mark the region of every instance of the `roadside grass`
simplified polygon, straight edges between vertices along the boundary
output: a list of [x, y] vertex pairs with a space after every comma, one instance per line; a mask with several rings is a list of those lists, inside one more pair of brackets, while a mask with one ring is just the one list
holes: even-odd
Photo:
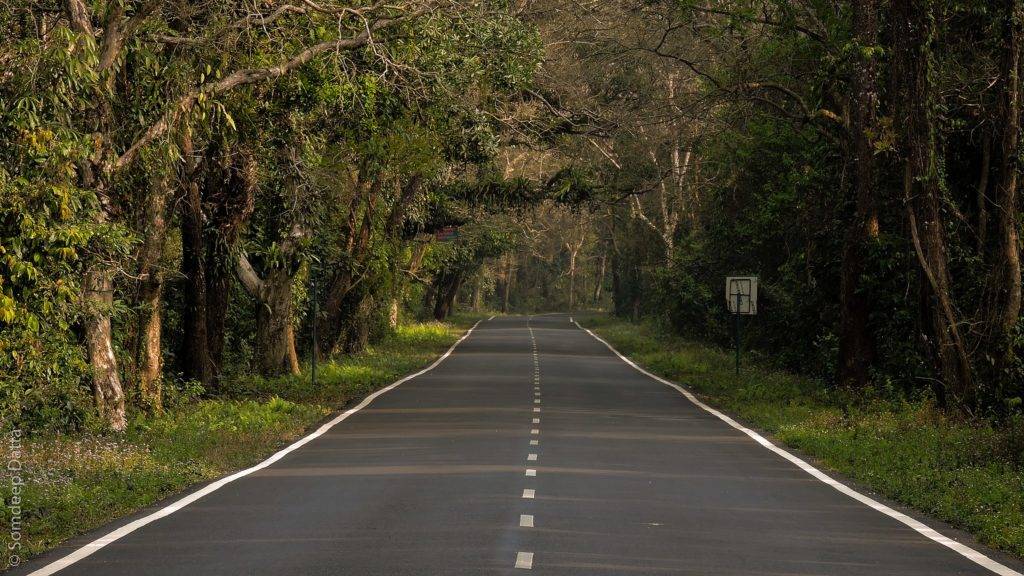
[[887, 497], [938, 518], [974, 534], [982, 543], [1024, 558], [1024, 417], [997, 422], [983, 419], [968, 421], [951, 417], [928, 402], [895, 401], [878, 395], [841, 396], [814, 380], [753, 364], [745, 367], [737, 378], [732, 353], [715, 347], [673, 336], [651, 324], [634, 324], [605, 316], [585, 315], [579, 321], [650, 371], [684, 385], [710, 403], [773, 435], [778, 440], [813, 457], [825, 467], [838, 472]]
[[[450, 324], [425, 323], [400, 326], [395, 333], [362, 353], [338, 358], [318, 368], [318, 386], [312, 387], [306, 366], [303, 376], [268, 379], [246, 377], [227, 382], [218, 398], [179, 398], [173, 407], [158, 417], [135, 417], [124, 434], [85, 433], [73, 435], [30, 436], [22, 439], [19, 471], [0, 471], [0, 500], [10, 503], [15, 475], [24, 483], [21, 493], [20, 557], [24, 559], [52, 548], [63, 541], [156, 502], [199, 482], [210, 480], [255, 463], [296, 438], [336, 410], [432, 362], [452, 344], [476, 317], [455, 317]], [[10, 510], [0, 515], [0, 545], [5, 551], [13, 543]], [[10, 456], [6, 438], [2, 451]]]

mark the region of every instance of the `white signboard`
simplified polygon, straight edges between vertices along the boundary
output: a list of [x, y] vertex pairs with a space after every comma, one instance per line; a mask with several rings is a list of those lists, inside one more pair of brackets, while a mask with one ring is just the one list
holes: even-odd
[[725, 295], [728, 307], [730, 313], [736, 314], [738, 305], [738, 313], [742, 315], [755, 315], [757, 312], [757, 276], [731, 276], [726, 278], [726, 286]]

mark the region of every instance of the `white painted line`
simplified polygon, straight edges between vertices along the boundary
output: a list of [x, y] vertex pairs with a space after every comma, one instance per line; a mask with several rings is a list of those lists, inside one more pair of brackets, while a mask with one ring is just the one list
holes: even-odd
[[570, 316], [569, 318], [569, 322], [572, 323], [574, 323], [573, 317]]
[[523, 491], [522, 498], [527, 499], [534, 499], [535, 497], [535, 490], [533, 489], [524, 489]]
[[535, 477], [537, 473], [535, 469], [526, 469], [525, 474], [525, 476], [530, 477]]
[[540, 404], [541, 402], [541, 400], [539, 399], [534, 399], [534, 403], [536, 404]]
[[915, 519], [862, 494], [829, 476], [800, 458], [775, 445], [758, 433], [742, 425], [727, 415], [705, 404], [689, 391], [677, 384], [649, 372], [616, 350], [611, 344], [576, 322], [576, 326], [583, 330], [602, 343], [627, 364], [643, 374], [676, 390], [698, 407], [715, 416], [737, 430], [745, 434], [759, 444], [790, 462], [808, 474], [836, 490], [865, 505], [900, 522], [933, 541], [946, 547], [992, 572], [1001, 576], [1024, 576], [1019, 572], [1008, 567], [965, 545], [960, 543]]
[[533, 515], [524, 515], [526, 514], [520, 516], [520, 527], [530, 527], [530, 528], [534, 527], [534, 519]]
[[539, 391], [535, 391], [535, 396], [539, 396], [538, 397], [541, 395]]
[[495, 315], [491, 315], [488, 319], [488, 321], [490, 321], [494, 319], [495, 317]]
[[531, 429], [531, 435], [538, 435], [539, 433], [539, 429]]
[[535, 445], [539, 445], [539, 440], [530, 440], [530, 445], [537, 446]]
[[538, 424], [540, 423], [540, 419], [538, 418], [533, 418], [532, 421], [533, 424]]
[[537, 407], [534, 407], [533, 410], [533, 412], [537, 413], [541, 411], [541, 408]]
[[321, 436], [336, 425], [370, 404], [374, 399], [408, 381], [433, 369], [450, 356], [457, 346], [467, 338], [480, 322], [477, 322], [440, 357], [427, 367], [413, 374], [407, 376], [369, 395], [354, 407], [338, 415], [311, 433], [277, 452], [260, 463], [220, 479], [150, 514], [110, 532], [67, 555], [29, 574], [29, 576], [49, 576], [89, 556], [109, 544], [159, 519], [169, 515], [236, 480], [268, 467], [313, 440]]
[[537, 454], [532, 454], [532, 453], [528, 455], [527, 460], [530, 461], [536, 461], [537, 459]]
[[534, 554], [530, 552], [518, 552], [515, 564], [515, 568], [522, 569], [532, 569], [533, 559]]

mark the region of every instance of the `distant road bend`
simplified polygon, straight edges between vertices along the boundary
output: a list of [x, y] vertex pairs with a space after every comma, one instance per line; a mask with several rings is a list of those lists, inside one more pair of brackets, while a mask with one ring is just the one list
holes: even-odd
[[976, 574], [1022, 575], [1019, 563], [946, 537], [954, 532], [929, 520], [927, 525], [848, 488], [687, 395], [684, 390], [640, 372], [564, 314], [484, 320], [435, 367], [371, 397], [270, 460], [80, 538], [19, 568], [14, 574], [141, 575], [462, 575], [535, 573], [557, 575], [905, 575], [938, 576]]

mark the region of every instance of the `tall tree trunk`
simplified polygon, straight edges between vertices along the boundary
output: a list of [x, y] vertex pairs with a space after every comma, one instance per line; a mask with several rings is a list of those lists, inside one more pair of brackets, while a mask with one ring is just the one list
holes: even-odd
[[88, 308], [85, 330], [87, 349], [93, 377], [93, 390], [97, 407], [100, 415], [112, 429], [122, 432], [126, 427], [125, 398], [114, 350], [110, 310], [113, 303], [113, 272], [106, 268], [88, 270], [85, 277], [83, 297]]
[[575, 303], [575, 286], [576, 268], [577, 250], [570, 249], [569, 277], [569, 299], [568, 297], [569, 310], [571, 313], [574, 309]]
[[[318, 332], [323, 337], [318, 344], [320, 356], [326, 357], [340, 345], [344, 345], [342, 338], [350, 327], [349, 323], [356, 313], [367, 294], [359, 274], [363, 272], [369, 255], [376, 203], [383, 184], [381, 178], [374, 178], [368, 187], [364, 184], [357, 186], [349, 205], [348, 219], [341, 240], [346, 249], [347, 259], [338, 263], [325, 292]], [[359, 227], [359, 209], [364, 199], [365, 205]]]
[[350, 263], [342, 263], [337, 270], [333, 273], [325, 291], [317, 331], [320, 336], [318, 343], [318, 355], [322, 358], [329, 357], [339, 344], [340, 340], [346, 329], [346, 322], [350, 319], [354, 309], [352, 305], [353, 296], [352, 294], [354, 278]]
[[187, 379], [196, 380], [209, 389], [214, 386], [214, 373], [209, 353], [209, 345], [207, 329], [207, 306], [206, 253], [204, 223], [199, 186], [195, 181], [186, 181], [185, 199], [182, 203], [181, 224], [182, 248], [182, 272], [187, 281], [186, 300], [183, 318], [184, 335], [181, 354], [183, 374]]
[[223, 371], [227, 313], [229, 309], [236, 249], [241, 231], [254, 211], [256, 184], [256, 162], [248, 151], [240, 146], [221, 153], [217, 161], [211, 161], [204, 183], [203, 202], [211, 207], [207, 218], [209, 225], [205, 232], [206, 324], [209, 360], [214, 379], [218, 381]]
[[261, 374], [268, 376], [275, 376], [283, 374], [299, 374], [298, 363], [295, 353], [294, 334], [292, 323], [292, 277], [284, 268], [274, 268], [266, 276], [263, 282], [258, 306], [255, 345], [258, 356], [258, 366]]
[[445, 320], [451, 313], [455, 306], [455, 300], [464, 280], [464, 272], [460, 270], [442, 272], [439, 276], [437, 282], [438, 287], [436, 293], [436, 299], [434, 309], [434, 316], [436, 320], [441, 321]]
[[143, 280], [140, 292], [140, 302], [142, 309], [140, 313], [138, 367], [139, 365], [139, 395], [140, 401], [146, 409], [155, 412], [162, 411], [162, 359], [161, 340], [162, 318], [162, 279]]
[[[300, 370], [295, 345], [294, 329], [292, 323], [293, 296], [292, 287], [293, 277], [291, 265], [275, 265], [266, 273], [265, 278], [260, 278], [244, 254], [239, 254], [236, 266], [236, 273], [245, 290], [257, 301], [257, 310], [255, 344], [258, 371], [263, 375], [271, 377], [286, 374], [299, 374]], [[282, 251], [289, 255], [288, 241], [282, 243]]]
[[164, 274], [160, 264], [166, 239], [167, 225], [167, 201], [170, 194], [170, 183], [162, 178], [150, 191], [145, 205], [142, 226], [143, 241], [139, 255], [139, 317], [136, 356], [138, 375], [139, 399], [144, 408], [156, 412], [162, 411], [162, 351], [161, 347], [162, 303], [162, 292], [164, 284]]
[[976, 193], [977, 217], [977, 248], [979, 253], [984, 254], [988, 244], [988, 230], [989, 208], [990, 201], [988, 197], [989, 182], [991, 169], [991, 152], [992, 144], [990, 135], [984, 135], [982, 142], [982, 156]]
[[862, 387], [868, 384], [869, 370], [875, 359], [875, 343], [869, 327], [871, 301], [863, 286], [870, 244], [877, 238], [879, 231], [875, 185], [875, 166], [872, 134], [877, 134], [876, 110], [878, 94], [876, 67], [874, 53], [878, 38], [877, 0], [853, 0], [853, 33], [858, 55], [853, 76], [853, 99], [850, 133], [855, 171], [855, 216], [845, 233], [841, 272], [841, 296], [839, 342], [839, 382], [847, 386]]
[[483, 292], [483, 274], [479, 273], [476, 278], [473, 289], [472, 302], [472, 308], [474, 312], [480, 312], [482, 308]]
[[388, 313], [388, 324], [391, 329], [396, 329], [399, 323], [400, 309], [400, 300], [397, 296], [390, 299]]
[[985, 351], [993, 360], [993, 379], [999, 379], [1012, 353], [1011, 333], [1018, 322], [1021, 310], [1021, 271], [1019, 230], [1018, 179], [1020, 149], [1021, 107], [1020, 103], [1022, 26], [1024, 28], [1024, 8], [1019, 0], [1001, 0], [1000, 10], [1003, 32], [1003, 40], [999, 80], [996, 86], [999, 97], [994, 124], [997, 155], [991, 202], [996, 206], [992, 244], [985, 254], [990, 265], [989, 290], [983, 308], [983, 339]]
[[595, 279], [595, 285], [593, 295], [593, 303], [596, 307], [600, 302], [603, 286], [604, 279], [606, 272], [607, 252], [602, 252], [599, 263], [598, 272]]
[[515, 273], [513, 262], [514, 260], [512, 256], [506, 256], [506, 260], [507, 264], [504, 284], [503, 288], [502, 309], [501, 308], [502, 313], [508, 313], [509, 310], [510, 296], [512, 289], [514, 274]]
[[938, 167], [935, 115], [931, 81], [931, 56], [934, 21], [933, 7], [931, 0], [892, 0], [895, 45], [892, 70], [897, 115], [895, 125], [901, 128], [900, 144], [904, 158], [904, 191], [908, 225], [923, 279], [921, 286], [925, 310], [931, 329], [931, 338], [924, 339], [932, 354], [944, 386], [945, 399], [960, 404], [970, 401], [974, 393], [973, 375], [950, 290], [951, 285], [945, 235], [942, 217], [942, 192]]
[[224, 350], [227, 332], [227, 316], [231, 301], [232, 278], [227, 260], [230, 256], [222, 245], [218, 243], [212, 247], [209, 242], [205, 262], [207, 267], [204, 275], [206, 282], [205, 294], [206, 298], [206, 327], [208, 347], [207, 354], [211, 372], [215, 383], [219, 381], [224, 369]]
[[366, 349], [369, 344], [370, 323], [374, 305], [374, 300], [372, 296], [367, 296], [360, 299], [348, 323], [347, 328], [342, 338], [341, 351], [346, 354], [353, 354]]

